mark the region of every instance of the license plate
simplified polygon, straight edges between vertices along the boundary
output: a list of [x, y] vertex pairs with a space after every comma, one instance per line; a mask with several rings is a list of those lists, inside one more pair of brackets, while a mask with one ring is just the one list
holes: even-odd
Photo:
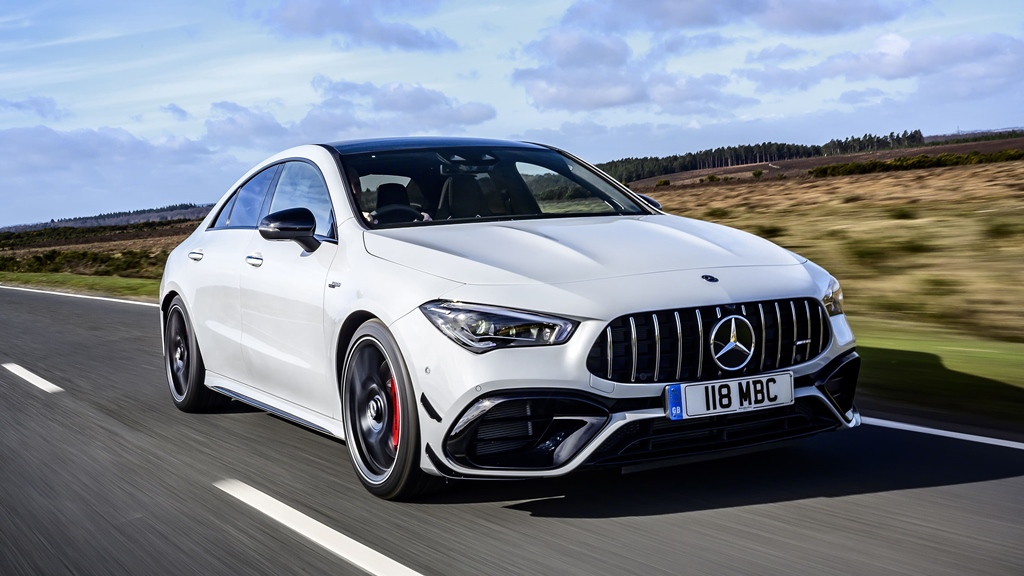
[[666, 389], [667, 416], [673, 420], [739, 412], [792, 404], [794, 400], [792, 373], [786, 372], [745, 378], [701, 383], [669, 385]]

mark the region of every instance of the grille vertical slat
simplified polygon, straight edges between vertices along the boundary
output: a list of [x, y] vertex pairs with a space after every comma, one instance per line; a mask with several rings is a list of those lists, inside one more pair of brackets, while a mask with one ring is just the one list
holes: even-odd
[[676, 380], [680, 380], [683, 363], [683, 339], [681, 319], [678, 311], [674, 311], [674, 317], [676, 322], [678, 343], [678, 355], [676, 375]]
[[810, 309], [809, 303], [805, 300], [805, 311], [807, 324], [806, 345], [806, 350], [804, 358], [805, 360], [811, 356], [811, 344], [813, 340]]
[[699, 308], [695, 310], [698, 329], [698, 357], [696, 378], [699, 380], [701, 376], [703, 364], [704, 338], [702, 322]]
[[765, 351], [767, 347], [767, 342], [765, 322], [765, 318], [762, 304], [758, 302], [758, 307], [761, 326], [761, 340], [762, 344], [761, 349], [761, 358], [758, 366], [760, 370], [764, 370]]
[[782, 317], [778, 302], [775, 302], [776, 319], [777, 319], [776, 329], [777, 349], [777, 353], [775, 365], [775, 369], [781, 366], [782, 340]]
[[634, 317], [630, 316], [629, 321], [631, 332], [632, 358], [631, 370], [631, 382], [636, 382], [637, 359], [638, 355], [637, 348], [637, 334], [636, 325]]
[[607, 348], [607, 378], [612, 380], [613, 374], [613, 361], [614, 357], [612, 328], [610, 326], [606, 328]]
[[[587, 367], [594, 375], [616, 382], [690, 382], [749, 375], [774, 370], [781, 370], [810, 360], [827, 349], [831, 334], [822, 305], [814, 298], [801, 298], [643, 312], [622, 316], [609, 323], [601, 333], [587, 357]], [[760, 339], [755, 339], [755, 358], [739, 370], [724, 370], [712, 361], [710, 325], [705, 326], [705, 320], [732, 316], [741, 316], [747, 320]], [[817, 310], [818, 321], [814, 322], [813, 306]], [[804, 314], [797, 314], [797, 306], [804, 308]], [[783, 314], [782, 307], [788, 307], [790, 314]], [[670, 327], [674, 320], [674, 333]]]
[[824, 332], [824, 322], [823, 309], [819, 305], [818, 309], [819, 327], [819, 344], [818, 355], [824, 350], [825, 343]]
[[789, 302], [791, 310], [793, 326], [793, 331], [792, 348], [790, 364], [796, 364], [796, 353], [797, 343], [799, 339], [798, 336], [798, 326], [795, 305], [793, 301]]
[[656, 313], [652, 315], [654, 332], [655, 348], [655, 358], [654, 381], [658, 381], [660, 373], [661, 355], [661, 337], [657, 315]]

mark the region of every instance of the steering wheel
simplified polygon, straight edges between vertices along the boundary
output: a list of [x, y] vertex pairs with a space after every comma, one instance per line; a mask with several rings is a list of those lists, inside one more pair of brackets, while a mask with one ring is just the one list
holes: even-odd
[[376, 220], [378, 224], [386, 224], [404, 222], [423, 221], [423, 214], [418, 210], [408, 205], [400, 204], [390, 204], [379, 208], [370, 214]]

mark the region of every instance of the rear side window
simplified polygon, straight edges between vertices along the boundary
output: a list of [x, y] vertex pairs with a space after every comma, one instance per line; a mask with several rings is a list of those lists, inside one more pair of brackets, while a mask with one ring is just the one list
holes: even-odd
[[232, 195], [224, 205], [213, 226], [213, 228], [222, 228], [226, 227], [234, 202], [237, 197], [237, 192]]
[[272, 213], [291, 208], [303, 207], [308, 209], [314, 214], [316, 221], [316, 235], [333, 238], [333, 214], [331, 200], [325, 183], [318, 169], [304, 162], [293, 161], [285, 164], [268, 211]]
[[[230, 214], [225, 225], [232, 228], [245, 227], [253, 228], [257, 226], [261, 209], [268, 189], [279, 166], [273, 166], [262, 171], [248, 181], [236, 194], [230, 209]], [[218, 218], [218, 225], [222, 219]]]

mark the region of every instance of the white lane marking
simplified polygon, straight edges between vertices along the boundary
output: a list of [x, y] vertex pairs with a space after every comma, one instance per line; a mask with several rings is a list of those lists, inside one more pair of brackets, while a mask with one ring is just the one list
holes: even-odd
[[0, 284], [0, 289], [4, 289], [62, 296], [103, 301], [137, 305], [151, 307], [160, 307], [157, 303], [121, 299], [69, 293], [12, 286]]
[[226, 479], [214, 483], [215, 486], [359, 568], [373, 575], [381, 576], [389, 575], [421, 576], [420, 574], [397, 562], [311, 518], [266, 494], [238, 480]]
[[1024, 443], [1016, 442], [994, 438], [960, 433], [924, 427], [903, 423], [868, 417], [862, 417], [862, 423], [865, 424], [933, 435], [1002, 447], [1020, 450], [1024, 450]]
[[1, 365], [12, 373], [37, 387], [49, 393], [63, 392], [63, 389], [38, 376], [18, 365], [11, 363]]

